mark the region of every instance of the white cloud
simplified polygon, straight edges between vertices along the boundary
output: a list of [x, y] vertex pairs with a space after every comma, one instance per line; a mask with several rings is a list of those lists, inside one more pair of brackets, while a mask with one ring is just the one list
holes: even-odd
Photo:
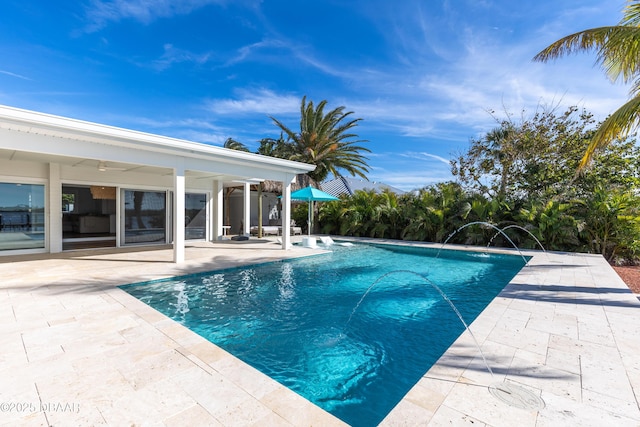
[[144, 24], [148, 24], [159, 18], [163, 18], [178, 15], [187, 14], [195, 10], [210, 4], [224, 4], [226, 0], [93, 0], [87, 8], [85, 13], [87, 24], [85, 30], [88, 32], [94, 32], [103, 28], [111, 22], [117, 22], [124, 19], [132, 19], [140, 22]]
[[369, 175], [369, 180], [382, 182], [407, 191], [423, 187], [437, 183], [454, 179], [450, 171], [450, 165], [448, 160], [440, 156], [425, 152], [418, 152], [406, 151], [408, 152], [384, 153], [379, 153], [374, 156], [370, 156], [370, 166], [371, 172]]
[[227, 61], [225, 65], [230, 66], [242, 62], [251, 57], [258, 51], [271, 48], [281, 48], [288, 49], [289, 47], [284, 41], [272, 39], [265, 39], [258, 42], [243, 46], [237, 49], [237, 55]]
[[171, 44], [165, 44], [163, 47], [164, 53], [160, 58], [153, 62], [154, 69], [163, 70], [174, 64], [186, 62], [197, 64], [203, 64], [209, 61], [212, 55], [210, 52], [201, 53], [199, 54], [191, 52], [187, 50], [180, 49], [175, 47]]
[[261, 114], [267, 115], [284, 114], [299, 114], [301, 98], [296, 95], [280, 95], [268, 89], [261, 88], [256, 90], [244, 89], [240, 89], [236, 91], [238, 96], [234, 99], [223, 99], [211, 100], [206, 102], [206, 109], [211, 112], [220, 115], [238, 115]]
[[31, 79], [25, 76], [7, 71], [3, 70], [0, 70], [0, 74], [3, 74], [8, 76], [13, 77], [24, 80], [30, 81]]
[[373, 170], [369, 177], [371, 181], [381, 182], [395, 187], [405, 191], [409, 191], [421, 188], [441, 182], [454, 179], [446, 168], [436, 169], [405, 169], [401, 170], [391, 170], [387, 169], [381, 170]]
[[437, 155], [432, 154], [424, 152], [420, 152], [422, 153], [418, 153], [419, 155], [427, 158], [434, 159], [445, 164], [448, 168], [450, 165], [450, 164], [449, 160]]

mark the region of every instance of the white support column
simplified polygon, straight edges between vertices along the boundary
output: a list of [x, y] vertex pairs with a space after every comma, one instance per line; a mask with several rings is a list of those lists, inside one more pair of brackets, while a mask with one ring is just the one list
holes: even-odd
[[283, 190], [282, 195], [282, 249], [286, 250], [291, 247], [291, 226], [290, 228], [291, 220], [291, 183], [292, 179], [288, 179], [282, 182], [282, 186]]
[[250, 220], [251, 216], [250, 193], [250, 183], [245, 182], [243, 188], [244, 192], [243, 196], [243, 234], [247, 237], [250, 233]]
[[205, 234], [205, 241], [213, 241], [213, 228], [212, 224], [213, 208], [213, 204], [214, 200], [213, 196], [209, 190], [207, 193], [205, 223], [206, 221]]
[[215, 180], [213, 181], [212, 198], [211, 220], [212, 240], [221, 240], [223, 236], [223, 206], [224, 194], [223, 181]]
[[48, 224], [49, 253], [56, 253], [62, 252], [63, 248], [62, 239], [62, 186], [61, 179], [60, 164], [56, 163], [49, 163], [48, 196]]
[[183, 263], [185, 260], [185, 171], [183, 163], [179, 161], [180, 165], [174, 169], [174, 186], [173, 209], [174, 213], [173, 224], [173, 243], [174, 263]]
[[124, 190], [118, 186], [116, 189], [116, 223], [115, 227], [116, 241], [116, 247], [121, 247], [124, 242], [124, 232], [121, 232], [124, 222]]

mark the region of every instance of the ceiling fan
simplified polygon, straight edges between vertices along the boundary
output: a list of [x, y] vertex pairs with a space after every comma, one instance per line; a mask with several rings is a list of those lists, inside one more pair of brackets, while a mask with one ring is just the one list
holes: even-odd
[[112, 167], [108, 166], [106, 162], [102, 161], [99, 161], [97, 168], [99, 172], [112, 171], [123, 171], [127, 169], [128, 168]]

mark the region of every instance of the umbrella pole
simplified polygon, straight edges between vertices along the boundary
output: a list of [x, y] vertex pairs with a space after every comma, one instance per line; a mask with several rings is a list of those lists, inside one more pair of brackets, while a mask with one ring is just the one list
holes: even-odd
[[308, 202], [308, 237], [310, 237], [311, 225], [311, 205], [312, 201], [310, 199]]

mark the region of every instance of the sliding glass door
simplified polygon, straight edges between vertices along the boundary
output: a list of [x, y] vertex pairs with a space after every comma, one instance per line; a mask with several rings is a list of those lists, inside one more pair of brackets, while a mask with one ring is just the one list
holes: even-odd
[[166, 243], [167, 239], [167, 192], [136, 190], [124, 190], [124, 244], [157, 243]]
[[117, 187], [97, 185], [86, 185], [62, 184], [62, 228], [63, 250], [69, 250], [104, 247], [116, 247], [116, 199]]

